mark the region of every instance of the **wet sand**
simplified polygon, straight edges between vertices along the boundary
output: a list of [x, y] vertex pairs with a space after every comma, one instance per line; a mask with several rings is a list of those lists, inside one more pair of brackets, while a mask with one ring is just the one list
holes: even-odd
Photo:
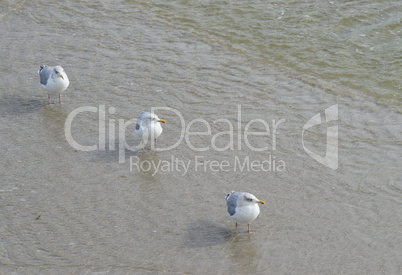
[[[300, 70], [276, 66], [282, 50], [271, 60], [250, 53], [244, 43], [252, 49], [261, 42], [225, 40], [211, 29], [205, 29], [199, 13], [192, 18], [171, 18], [172, 9], [127, 0], [111, 5], [102, 2], [49, 4], [46, 11], [35, 3], [22, 1], [6, 7], [1, 13], [0, 30], [1, 82], [0, 114], [1, 152], [0, 270], [5, 273], [34, 274], [77, 273], [185, 273], [208, 274], [251, 273], [268, 274], [299, 273], [398, 274], [401, 268], [400, 234], [402, 182], [400, 168], [401, 150], [400, 103], [393, 90], [383, 98], [384, 90], [368, 93], [346, 84], [351, 81], [347, 72], [335, 80], [318, 78]], [[234, 221], [227, 216], [224, 196], [232, 190], [251, 192], [267, 203], [251, 227], [255, 234], [234, 235]], [[165, 121], [163, 134], [158, 138], [158, 152], [147, 148], [139, 153], [125, 148], [140, 143], [134, 133], [135, 121], [140, 112], [152, 109]], [[62, 98], [63, 104], [47, 106], [47, 95], [40, 86], [37, 71], [42, 64], [63, 66], [70, 79], [70, 86]], [[325, 158], [328, 126], [338, 128], [338, 168], [334, 170], [313, 159], [305, 149]], [[95, 146], [95, 150], [83, 151], [73, 147], [65, 131], [67, 118], [79, 108], [86, 108], [71, 120], [71, 138], [82, 147]], [[322, 123], [303, 131], [303, 125], [318, 113]], [[337, 105], [337, 120], [328, 121], [324, 110]], [[336, 67], [322, 55], [322, 70]], [[240, 225], [240, 231], [245, 232], [248, 226]], [[230, 27], [222, 24], [222, 32]], [[266, 132], [256, 136], [250, 132]]]

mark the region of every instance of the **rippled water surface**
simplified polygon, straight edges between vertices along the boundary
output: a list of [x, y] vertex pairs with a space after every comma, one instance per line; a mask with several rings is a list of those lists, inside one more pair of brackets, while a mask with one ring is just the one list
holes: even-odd
[[[159, 1], [1, 1], [0, 6], [0, 120], [1, 137], [0, 230], [0, 271], [6, 274], [104, 273], [289, 274], [400, 274], [402, 265], [401, 214], [402, 177], [401, 172], [401, 6], [399, 1], [236, 1], [203, 1], [195, 2]], [[247, 225], [240, 225], [241, 235], [234, 235], [234, 221], [227, 216], [224, 196], [232, 190], [251, 192], [266, 203], [251, 228], [254, 234], [246, 234]], [[135, 122], [140, 112], [152, 109], [166, 122], [155, 151], [148, 147], [141, 151], [130, 151], [140, 140], [134, 133]], [[63, 95], [61, 107], [56, 100], [48, 107], [46, 93], [40, 86], [37, 71], [42, 64], [63, 66], [70, 79], [70, 86]]]

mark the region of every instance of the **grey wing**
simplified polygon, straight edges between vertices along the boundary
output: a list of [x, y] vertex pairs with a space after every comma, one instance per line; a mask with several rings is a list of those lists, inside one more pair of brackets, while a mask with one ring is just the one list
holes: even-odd
[[52, 68], [51, 68], [47, 66], [43, 66], [43, 68], [42, 66], [39, 72], [40, 78], [40, 82], [42, 85], [46, 85], [49, 78], [52, 72]]
[[238, 194], [235, 193], [237, 192], [233, 192], [233, 194], [232, 192], [228, 198], [227, 197], [228, 214], [231, 216], [235, 214], [235, 209], [237, 206]]

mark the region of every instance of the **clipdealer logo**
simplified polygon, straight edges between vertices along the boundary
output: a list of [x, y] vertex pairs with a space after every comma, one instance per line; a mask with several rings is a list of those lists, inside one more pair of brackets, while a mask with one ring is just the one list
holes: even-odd
[[[236, 155], [230, 160], [212, 160], [196, 154], [192, 159], [181, 159], [174, 155], [168, 160], [159, 160], [155, 161], [145, 160], [137, 156], [130, 156], [130, 171], [152, 172], [152, 176], [159, 172], [178, 172], [183, 175], [187, 173], [191, 164], [196, 172], [212, 172], [212, 173], [233, 171], [264, 172], [282, 172], [286, 170], [286, 162], [273, 155], [276, 150], [278, 130], [287, 119], [271, 120], [269, 124], [266, 120], [258, 118], [248, 121], [243, 126], [241, 105], [237, 106], [237, 121], [233, 122], [226, 118], [219, 118], [210, 122], [202, 118], [198, 118], [186, 123], [184, 117], [178, 110], [168, 107], [151, 107], [151, 113], [158, 111], [171, 112], [180, 120], [180, 129], [175, 130], [178, 134], [176, 140], [171, 141], [168, 147], [158, 147], [157, 151], [166, 151], [175, 149], [184, 141], [193, 152], [239, 150], [247, 149], [256, 152], [264, 152], [268, 151], [273, 154], [256, 154], [263, 155], [264, 159], [253, 159], [249, 156], [240, 157]], [[136, 124], [137, 119], [133, 118], [128, 120], [111, 118], [105, 118], [116, 113], [116, 108], [110, 107], [106, 110], [106, 105], [99, 105], [98, 107], [90, 106], [79, 107], [71, 112], [67, 117], [64, 128], [66, 139], [70, 146], [79, 151], [113, 151], [118, 150], [119, 163], [125, 163], [127, 151], [135, 152], [142, 149], [140, 139], [138, 144], [131, 145], [126, 142], [126, 131], [128, 126]], [[319, 112], [307, 121], [302, 130], [302, 145], [304, 150], [308, 155], [321, 164], [334, 170], [338, 169], [338, 126], [327, 127], [327, 143], [325, 156], [320, 155], [307, 148], [304, 141], [306, 131], [312, 127], [323, 123]], [[73, 138], [72, 129], [73, 120], [81, 114], [88, 113], [97, 113], [98, 123], [98, 143], [91, 145], [81, 145]], [[325, 122], [333, 121], [338, 119], [338, 103], [325, 110]], [[249, 140], [259, 136], [267, 140], [266, 146], [257, 147]], [[209, 144], [205, 147], [191, 141], [194, 136], [203, 137], [204, 141], [209, 139]], [[214, 133], [211, 126], [217, 126], [227, 130]], [[118, 141], [116, 137], [116, 128], [118, 135]], [[152, 142], [151, 149], [155, 149]]]
[[322, 156], [312, 151], [306, 147], [304, 141], [304, 137], [305, 131], [315, 126], [320, 124], [338, 120], [338, 103], [325, 109], [325, 121], [322, 121], [320, 112], [316, 114], [309, 119], [303, 127], [302, 134], [302, 145], [305, 152], [309, 155], [315, 160], [321, 164], [333, 170], [338, 170], [338, 126], [328, 126], [326, 133], [326, 149], [325, 156]]

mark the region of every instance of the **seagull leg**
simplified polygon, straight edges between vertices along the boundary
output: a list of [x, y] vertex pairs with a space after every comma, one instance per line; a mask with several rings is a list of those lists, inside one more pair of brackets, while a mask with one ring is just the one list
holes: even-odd
[[50, 105], [50, 94], [48, 94], [48, 105]]
[[235, 226], [235, 234], [237, 235], [238, 234], [237, 231], [238, 225], [236, 221]]
[[61, 93], [59, 93], [59, 103], [61, 106]]
[[254, 232], [250, 231], [250, 224], [248, 224], [248, 234], [256, 234], [256, 232]]

